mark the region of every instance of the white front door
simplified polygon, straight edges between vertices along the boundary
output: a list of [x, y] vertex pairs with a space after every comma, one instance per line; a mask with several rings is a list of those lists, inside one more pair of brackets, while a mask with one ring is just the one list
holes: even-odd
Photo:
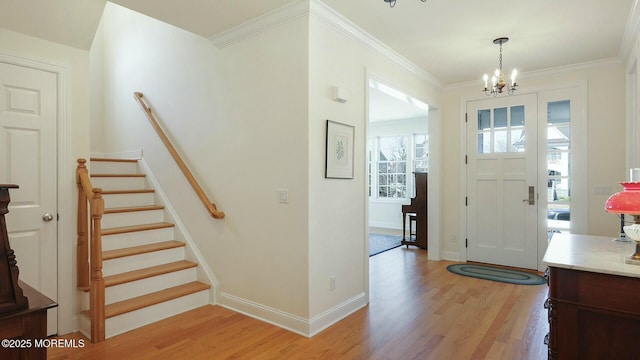
[[[53, 73], [0, 62], [0, 183], [18, 184], [19, 189], [10, 190], [9, 212], [6, 216], [7, 228], [11, 246], [15, 252], [20, 279], [53, 300], [57, 299], [57, 149], [56, 141], [57, 103], [57, 76]], [[57, 313], [55, 308], [48, 311], [48, 334], [55, 334], [57, 330]]]
[[467, 260], [536, 270], [538, 261], [537, 250], [537, 212], [538, 208], [537, 169], [537, 96], [533, 94], [467, 102], [467, 207]]

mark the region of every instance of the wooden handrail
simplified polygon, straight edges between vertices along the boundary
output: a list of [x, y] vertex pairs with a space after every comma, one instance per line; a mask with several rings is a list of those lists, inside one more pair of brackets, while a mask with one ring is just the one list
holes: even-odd
[[[103, 266], [101, 232], [101, 220], [104, 213], [104, 200], [102, 196], [102, 189], [92, 187], [85, 159], [78, 159], [78, 165], [76, 175], [76, 180], [78, 188], [78, 223], [77, 260], [77, 285], [80, 290], [90, 292], [90, 305], [91, 339], [93, 343], [104, 341], [105, 337], [105, 285], [102, 270]], [[89, 225], [89, 218], [92, 220]]]
[[151, 124], [169, 152], [178, 166], [181, 170], [203, 204], [213, 218], [220, 219], [224, 218], [225, 216], [224, 212], [218, 211], [215, 205], [210, 201], [205, 193], [173, 145], [170, 140], [164, 132], [153, 115], [149, 106], [147, 106], [143, 99], [143, 94], [140, 92], [134, 92], [134, 97], [141, 106]]

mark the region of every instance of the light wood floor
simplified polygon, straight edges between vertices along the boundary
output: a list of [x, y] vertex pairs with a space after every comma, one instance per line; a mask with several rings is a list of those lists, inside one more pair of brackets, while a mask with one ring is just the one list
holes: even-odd
[[[206, 306], [107, 340], [99, 344], [91, 344], [87, 339], [83, 349], [49, 349], [49, 360], [71, 359], [329, 359], [527, 359], [538, 360], [547, 358], [543, 339], [548, 330], [547, 313], [542, 307], [548, 291], [546, 286], [519, 286], [469, 278], [450, 274], [445, 267], [452, 263], [427, 261], [426, 253], [422, 250], [400, 247], [373, 257], [370, 261], [370, 305], [362, 309], [310, 339], [217, 306]], [[83, 335], [74, 334], [65, 337], [77, 338]]]

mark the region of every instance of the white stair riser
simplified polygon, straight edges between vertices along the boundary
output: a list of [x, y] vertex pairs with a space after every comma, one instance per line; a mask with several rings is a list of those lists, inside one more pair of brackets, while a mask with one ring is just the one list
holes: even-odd
[[102, 220], [102, 228], [105, 229], [116, 227], [135, 225], [164, 222], [164, 215], [162, 210], [146, 210], [144, 211], [139, 211], [119, 213], [104, 214]]
[[136, 246], [152, 244], [165, 241], [174, 240], [173, 227], [142, 231], [137, 231], [120, 234], [102, 236], [102, 251], [119, 249]]
[[104, 200], [105, 204], [105, 208], [113, 208], [135, 206], [141, 206], [154, 205], [155, 199], [154, 193], [135, 193], [131, 194], [109, 194], [103, 195]]
[[123, 248], [144, 245], [167, 241], [174, 240], [174, 227], [166, 228], [142, 231], [133, 232], [111, 235], [102, 236], [102, 245], [103, 251], [105, 251]]
[[93, 186], [105, 190], [141, 190], [146, 188], [146, 178], [142, 177], [91, 177], [91, 181]]
[[204, 290], [189, 295], [127, 313], [107, 319], [105, 324], [106, 330], [106, 338], [108, 338], [178, 314], [209, 304], [209, 290]]
[[160, 275], [118, 285], [107, 287], [105, 298], [106, 304], [110, 304], [162, 290], [172, 287], [182, 285], [196, 280], [197, 276], [196, 267], [191, 268]]
[[137, 162], [113, 162], [95, 161], [91, 161], [90, 164], [90, 173], [99, 174], [113, 174], [134, 173], [138, 173], [138, 166]]
[[120, 258], [103, 261], [103, 276], [108, 276], [158, 265], [183, 260], [185, 256], [184, 246], [179, 248], [176, 248], [159, 251]]

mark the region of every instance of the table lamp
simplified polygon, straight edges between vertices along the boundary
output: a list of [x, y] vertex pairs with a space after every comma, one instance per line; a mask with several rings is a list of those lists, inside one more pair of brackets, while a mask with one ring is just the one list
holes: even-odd
[[640, 182], [622, 182], [623, 191], [618, 192], [609, 197], [605, 204], [605, 210], [610, 213], [619, 214], [622, 218], [625, 215], [633, 215], [633, 224], [622, 227], [627, 237], [636, 243], [636, 248], [635, 253], [625, 258], [625, 263], [640, 265]]

